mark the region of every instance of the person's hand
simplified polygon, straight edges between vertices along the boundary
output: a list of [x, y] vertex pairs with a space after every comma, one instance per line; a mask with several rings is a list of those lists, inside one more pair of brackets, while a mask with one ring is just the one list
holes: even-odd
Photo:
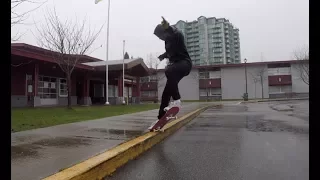
[[165, 55], [163, 54], [158, 57], [158, 58], [161, 62], [164, 58], [165, 60]]
[[161, 25], [165, 28], [163, 29], [168, 29], [169, 28], [169, 24], [162, 15], [162, 19], [163, 19], [161, 23]]

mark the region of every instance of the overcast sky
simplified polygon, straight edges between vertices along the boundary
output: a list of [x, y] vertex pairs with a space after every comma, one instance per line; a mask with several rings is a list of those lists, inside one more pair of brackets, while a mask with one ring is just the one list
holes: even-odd
[[[264, 61], [289, 60], [292, 58], [292, 52], [298, 48], [309, 44], [309, 1], [303, 0], [208, 0], [111, 0], [110, 25], [109, 59], [121, 59], [123, 50], [122, 45], [123, 40], [126, 40], [126, 50], [130, 56], [146, 58], [148, 53], [158, 54], [164, 52], [164, 43], [152, 34], [156, 25], [161, 22], [161, 16], [164, 16], [171, 24], [175, 24], [179, 20], [184, 20], [191, 21], [195, 20], [200, 16], [223, 18], [229, 19], [232, 24], [240, 30], [241, 59], [247, 58], [248, 62], [261, 61], [261, 55]], [[55, 7], [58, 14], [61, 18], [80, 19], [86, 16], [92, 27], [97, 29], [107, 20], [107, 10], [108, 0], [103, 0], [99, 3], [95, 5], [94, 0], [48, 0], [42, 7], [33, 12], [27, 22], [36, 22], [41, 23], [46, 10]], [[33, 33], [37, 34], [33, 25], [20, 25], [12, 28], [12, 33], [21, 32], [25, 33], [19, 42], [38, 45]], [[98, 58], [106, 60], [106, 24], [92, 49], [103, 45], [89, 55]], [[31, 9], [34, 5], [25, 3], [20, 6], [18, 11], [24, 12]]]

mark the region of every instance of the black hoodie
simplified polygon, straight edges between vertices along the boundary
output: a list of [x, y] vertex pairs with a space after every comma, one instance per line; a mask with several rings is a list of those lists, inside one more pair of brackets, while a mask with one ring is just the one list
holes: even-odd
[[182, 33], [176, 28], [172, 26], [169, 26], [169, 28], [165, 30], [161, 24], [160, 24], [155, 28], [154, 33], [157, 37], [165, 41], [165, 47], [166, 51], [164, 54], [160, 55], [165, 58], [168, 58], [170, 63], [172, 63], [183, 60], [190, 62], [192, 65], [191, 59], [189, 55], [184, 41], [184, 37]]

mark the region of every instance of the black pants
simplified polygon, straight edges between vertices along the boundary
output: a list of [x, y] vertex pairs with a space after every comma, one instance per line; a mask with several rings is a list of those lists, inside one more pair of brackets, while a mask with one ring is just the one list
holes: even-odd
[[179, 93], [178, 84], [183, 77], [189, 75], [189, 74], [191, 70], [192, 66], [191, 62], [185, 61], [186, 60], [181, 60], [170, 65], [166, 68], [165, 73], [167, 80], [162, 96], [162, 98], [158, 116], [158, 120], [159, 119], [165, 114], [164, 108], [168, 106], [171, 98], [171, 96], [173, 100], [177, 100], [181, 98]]

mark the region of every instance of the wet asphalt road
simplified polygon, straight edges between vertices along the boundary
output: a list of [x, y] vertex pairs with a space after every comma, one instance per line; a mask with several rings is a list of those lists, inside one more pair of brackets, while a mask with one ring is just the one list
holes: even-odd
[[118, 169], [111, 177], [106, 177], [105, 180], [152, 180], [193, 180], [197, 179], [202, 180], [279, 180], [305, 180], [309, 179], [309, 125], [306, 119], [306, 113], [301, 117], [291, 113], [305, 112], [307, 101], [301, 101], [293, 105], [288, 102], [290, 107], [294, 107], [293, 112], [289, 113], [274, 110], [270, 108], [270, 103], [256, 103], [244, 105], [226, 105], [221, 109], [210, 109], [206, 111], [180, 130], [136, 159], [130, 162], [123, 167]]
[[[107, 150], [123, 142], [140, 135], [145, 132], [151, 123], [155, 121], [157, 110], [153, 110], [136, 113], [110, 117], [93, 120], [60, 125], [13, 133], [11, 135], [11, 180], [39, 180], [98, 154]], [[206, 105], [206, 103], [187, 103], [184, 107], [179, 116], [184, 115]]]

